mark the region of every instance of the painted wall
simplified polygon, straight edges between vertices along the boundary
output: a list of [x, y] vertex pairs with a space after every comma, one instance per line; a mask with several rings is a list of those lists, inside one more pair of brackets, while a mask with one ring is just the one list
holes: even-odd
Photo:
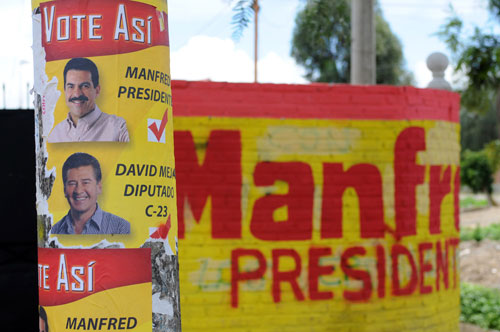
[[459, 295], [457, 263], [459, 166], [459, 95], [443, 91], [384, 86], [362, 87], [317, 84], [307, 85], [242, 84], [175, 81], [173, 85], [176, 172], [178, 187], [179, 247], [182, 327], [186, 331], [458, 331]]

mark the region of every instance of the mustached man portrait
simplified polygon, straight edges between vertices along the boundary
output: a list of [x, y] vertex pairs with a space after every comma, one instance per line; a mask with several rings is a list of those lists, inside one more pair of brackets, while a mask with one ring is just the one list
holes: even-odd
[[94, 141], [123, 142], [129, 142], [129, 137], [126, 121], [121, 117], [103, 112], [96, 104], [96, 100], [99, 96], [101, 89], [99, 82], [99, 74], [98, 69], [95, 63], [89, 59], [85, 58], [73, 58], [67, 62], [63, 71], [64, 79], [64, 91], [66, 104], [68, 108], [68, 113], [66, 118], [55, 126], [49, 135], [48, 140], [49, 143]]

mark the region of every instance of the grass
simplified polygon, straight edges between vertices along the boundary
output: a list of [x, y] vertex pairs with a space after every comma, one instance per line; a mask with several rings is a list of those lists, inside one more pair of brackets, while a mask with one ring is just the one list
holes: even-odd
[[460, 237], [461, 241], [469, 241], [474, 240], [478, 242], [482, 241], [484, 239], [488, 239], [498, 241], [500, 241], [500, 224], [493, 224], [483, 227], [477, 226], [474, 228], [462, 228], [460, 232]]
[[464, 198], [460, 199], [460, 207], [468, 209], [469, 208], [476, 208], [487, 207], [489, 203], [487, 199], [480, 199], [469, 196], [469, 197]]

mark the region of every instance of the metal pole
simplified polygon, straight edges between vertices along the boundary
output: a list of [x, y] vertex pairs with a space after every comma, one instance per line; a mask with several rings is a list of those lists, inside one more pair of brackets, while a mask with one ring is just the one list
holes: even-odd
[[353, 0], [351, 10], [351, 84], [358, 84], [371, 85], [376, 83], [375, 41], [374, 0]]

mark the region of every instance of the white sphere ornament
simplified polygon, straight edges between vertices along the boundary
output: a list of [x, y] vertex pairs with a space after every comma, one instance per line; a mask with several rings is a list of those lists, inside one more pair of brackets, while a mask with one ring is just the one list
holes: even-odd
[[429, 83], [427, 87], [428, 88], [447, 90], [451, 91], [452, 88], [449, 82], [445, 80], [444, 76], [446, 68], [447, 68], [449, 63], [448, 59], [446, 55], [440, 52], [435, 52], [430, 54], [427, 58], [426, 62], [427, 66], [432, 73], [433, 79]]

